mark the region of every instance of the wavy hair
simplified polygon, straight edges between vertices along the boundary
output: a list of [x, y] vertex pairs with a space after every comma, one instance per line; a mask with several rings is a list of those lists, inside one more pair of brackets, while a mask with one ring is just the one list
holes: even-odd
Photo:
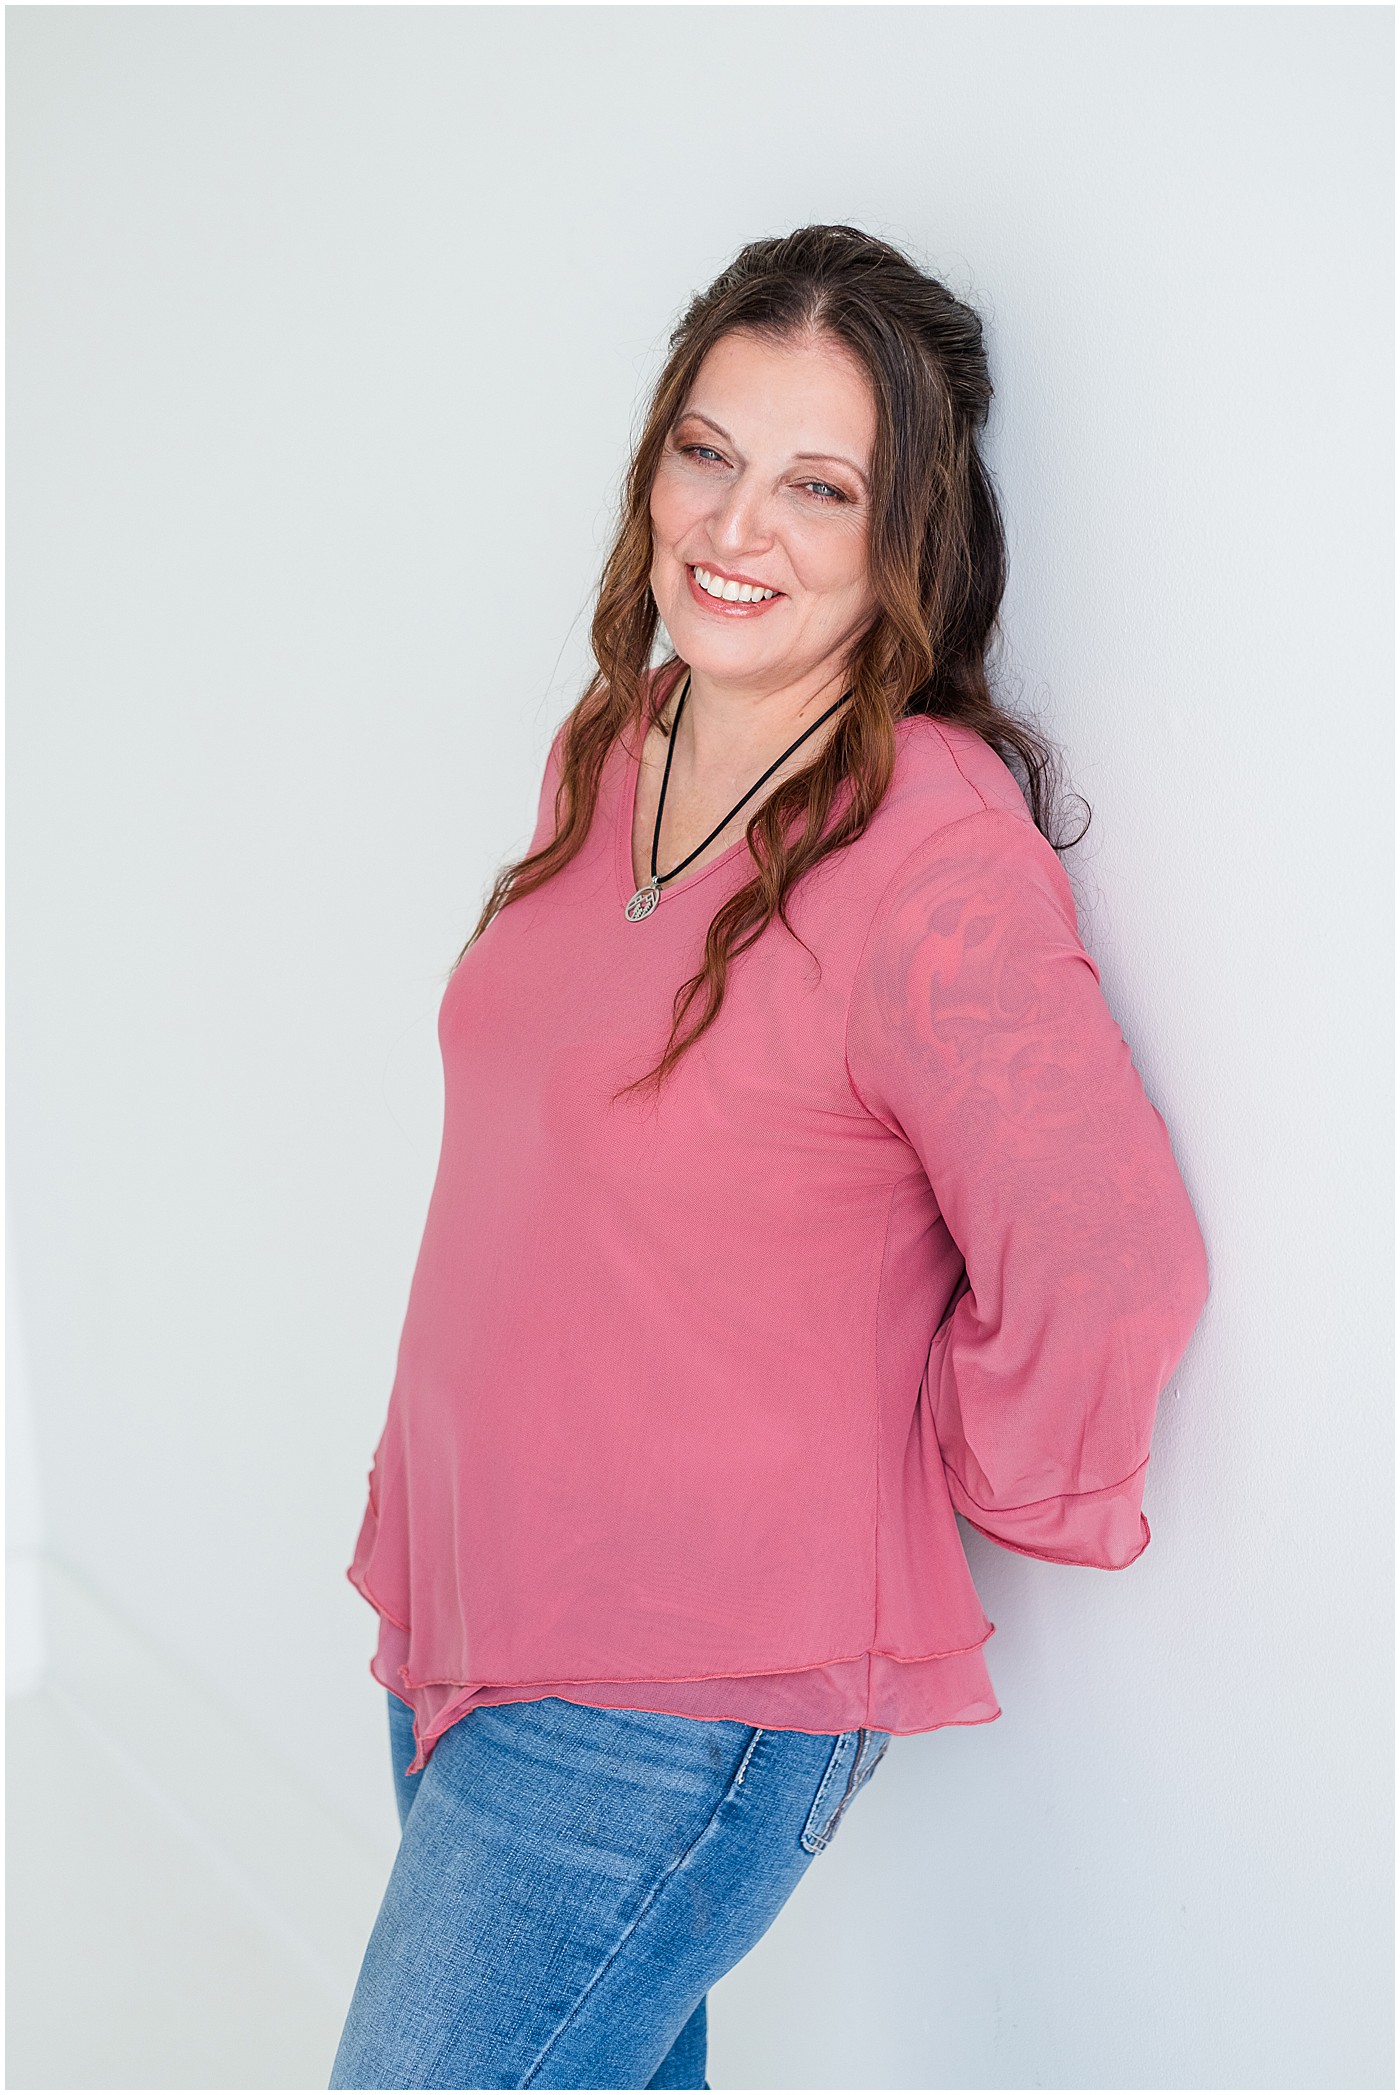
[[[564, 723], [551, 841], [501, 869], [457, 964], [501, 908], [541, 887], [567, 865], [588, 837], [605, 761], [619, 736], [634, 728], [644, 740], [679, 681], [673, 652], [652, 672], [659, 617], [649, 580], [653, 558], [649, 497], [663, 451], [707, 353], [726, 335], [741, 329], [772, 342], [830, 336], [854, 353], [868, 376], [877, 408], [867, 560], [876, 613], [852, 651], [846, 678], [852, 696], [817, 755], [762, 799], [745, 829], [754, 875], [721, 906], [709, 925], [700, 969], [676, 991], [667, 1046], [656, 1065], [617, 1095], [662, 1084], [681, 1056], [715, 1021], [725, 994], [729, 962], [755, 942], [775, 917], [791, 932], [785, 906], [795, 883], [819, 860], [861, 836], [891, 783], [896, 756], [895, 723], [916, 712], [977, 731], [1014, 773], [1037, 826], [1059, 853], [1071, 846], [1057, 835], [1060, 755], [1035, 729], [996, 703], [987, 671], [1006, 579], [1006, 542], [996, 493], [978, 448], [993, 394], [980, 316], [894, 246], [848, 225], [813, 225], [746, 245], [709, 287], [692, 299], [674, 330], [625, 479], [620, 522], [602, 574], [590, 634], [597, 671]], [[835, 821], [831, 817], [847, 780], [852, 790]]]

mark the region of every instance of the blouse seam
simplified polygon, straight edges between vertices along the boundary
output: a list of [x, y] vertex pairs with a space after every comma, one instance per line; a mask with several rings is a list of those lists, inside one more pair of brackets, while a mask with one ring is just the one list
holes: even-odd
[[409, 1678], [406, 1667], [399, 1669], [409, 1687], [454, 1687], [475, 1693], [476, 1689], [556, 1684], [567, 1686], [611, 1685], [628, 1686], [669, 1686], [770, 1678], [855, 1663], [862, 1659], [878, 1657], [900, 1664], [921, 1664], [966, 1655], [982, 1648], [993, 1632], [994, 1625], [972, 1643], [949, 1650], [910, 1655], [869, 1647], [857, 1652], [788, 1665], [698, 1674], [630, 1676], [596, 1675], [571, 1677], [542, 1675], [516, 1680], [492, 1678], [475, 1682], [435, 1677], [422, 1680]]
[[[890, 1185], [881, 1260], [877, 1277], [874, 1311], [872, 1405], [874, 1417], [874, 1530], [873, 1553], [873, 1615], [870, 1646], [873, 1652], [880, 1618], [881, 1465], [882, 1443], [880, 1397], [880, 1329], [885, 1277], [890, 1248], [894, 1205], [902, 1180], [897, 1179]], [[873, 1682], [867, 1666], [866, 1703], [865, 1722], [869, 1724]]]
[[943, 824], [918, 840], [893, 868], [876, 901], [853, 968], [843, 1022], [843, 1064], [851, 1092], [864, 1111], [892, 1132], [901, 1133], [864, 1098], [851, 1070], [849, 1060], [849, 1023], [857, 989], [871, 944], [893, 890], [908, 866], [933, 843], [964, 823], [980, 820], [987, 815], [1003, 814], [1010, 820], [1015, 820], [1008, 810], [992, 807], [984, 801], [983, 807]]
[[982, 791], [968, 775], [944, 729], [942, 723], [934, 716], [929, 716], [932, 723], [959, 774], [968, 786], [982, 802], [982, 812], [991, 812], [993, 808]]
[[957, 1478], [960, 1490], [974, 1509], [990, 1517], [1032, 1511], [1039, 1507], [1074, 1500], [1094, 1498], [1120, 1490], [1133, 1481], [1148, 1464], [1150, 1453], [1124, 1477], [1114, 1483], [1081, 1491], [1072, 1491], [1050, 1494], [1040, 1499], [1009, 1506], [984, 1506], [967, 1488], [960, 1477]]

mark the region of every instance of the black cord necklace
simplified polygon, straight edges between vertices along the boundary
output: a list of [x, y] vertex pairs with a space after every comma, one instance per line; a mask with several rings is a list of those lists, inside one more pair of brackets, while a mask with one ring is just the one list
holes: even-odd
[[663, 883], [671, 880], [715, 840], [739, 810], [795, 750], [845, 703], [853, 694], [848, 690], [784, 752], [726, 815], [709, 836], [668, 873], [659, 875], [657, 868], [659, 841], [666, 791], [681, 713], [690, 687], [691, 675], [687, 673], [668, 739], [668, 750], [658, 804], [651, 851], [649, 881], [637, 890], [626, 905], [625, 914], [629, 922], [641, 921], [651, 914], [659, 902]]

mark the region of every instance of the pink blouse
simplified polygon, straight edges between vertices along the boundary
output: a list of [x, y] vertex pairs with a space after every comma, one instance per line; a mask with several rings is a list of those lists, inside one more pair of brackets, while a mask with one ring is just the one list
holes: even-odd
[[[864, 1726], [903, 1734], [1001, 1715], [982, 1651], [991, 1632], [965, 1558], [957, 1516], [1004, 1547], [1049, 1561], [1120, 1569], [1151, 1539], [1141, 1508], [1155, 1410], [1209, 1293], [1206, 1250], [1160, 1114], [1148, 1098], [1080, 937], [1070, 885], [1007, 768], [975, 732], [913, 715], [898, 723], [896, 775], [865, 834], [798, 882], [788, 914], [733, 963], [720, 1018], [677, 1065], [659, 1099], [611, 1097], [660, 1055], [677, 986], [697, 969], [709, 920], [750, 869], [746, 840], [668, 887], [649, 918], [627, 921], [637, 759], [619, 740], [608, 758], [589, 840], [561, 875], [497, 915], [448, 980], [438, 1022], [446, 1088], [441, 1153], [350, 1578], [381, 1618], [372, 1676], [413, 1705], [417, 1772], [447, 1728], [476, 1705], [544, 1697], [827, 1733]], [[532, 849], [552, 834], [560, 736], [547, 763]]]

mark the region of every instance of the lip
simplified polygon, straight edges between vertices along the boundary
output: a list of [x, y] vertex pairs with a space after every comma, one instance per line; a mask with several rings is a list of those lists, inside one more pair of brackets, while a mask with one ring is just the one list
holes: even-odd
[[[754, 617], [770, 611], [785, 599], [783, 593], [777, 592], [771, 597], [757, 602], [739, 603], [715, 598], [701, 588], [696, 580], [693, 563], [685, 563], [685, 569], [689, 591], [695, 603], [715, 615], [733, 617]], [[738, 575], [729, 575], [707, 565], [707, 571], [725, 581], [733, 580], [737, 583], [749, 582], [751, 587], [772, 587], [753, 578]]]

